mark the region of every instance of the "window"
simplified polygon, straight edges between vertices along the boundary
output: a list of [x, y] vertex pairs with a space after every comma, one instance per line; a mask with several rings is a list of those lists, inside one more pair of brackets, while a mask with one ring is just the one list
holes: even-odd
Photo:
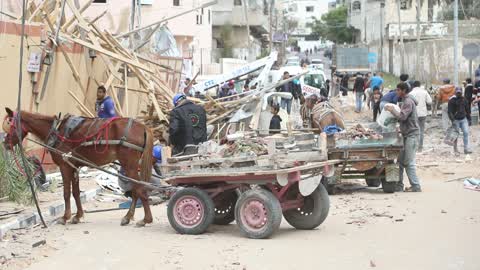
[[306, 6], [306, 12], [314, 12], [314, 6]]
[[211, 10], [208, 10], [208, 24], [211, 24]]
[[101, 3], [106, 4], [107, 2], [107, 0], [94, 0], [93, 3]]
[[234, 0], [234, 5], [237, 6], [242, 6], [242, 0]]
[[196, 24], [198, 25], [202, 25], [203, 21], [203, 16], [199, 14], [200, 15], [196, 15]]
[[405, 10], [409, 9], [411, 6], [411, 1], [407, 0], [400, 0], [400, 9]]
[[180, 6], [180, 0], [173, 0], [173, 6]]
[[360, 11], [361, 9], [361, 5], [360, 1], [355, 1], [354, 3], [353, 1], [352, 7], [352, 11]]

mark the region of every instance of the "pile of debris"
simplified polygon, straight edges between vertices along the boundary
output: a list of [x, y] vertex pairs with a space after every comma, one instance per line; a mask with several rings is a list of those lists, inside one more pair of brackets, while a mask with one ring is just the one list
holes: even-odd
[[[119, 116], [124, 117], [131, 115], [128, 106], [128, 92], [131, 91], [143, 94], [146, 101], [150, 104], [140, 120], [144, 121], [153, 118], [168, 122], [166, 114], [172, 107], [171, 101], [175, 93], [168, 85], [168, 83], [160, 79], [160, 72], [172, 72], [170, 68], [157, 62], [147, 55], [137, 53], [135, 49], [128, 48], [123, 45], [130, 36], [121, 35], [116, 37], [107, 30], [100, 30], [95, 23], [107, 13], [104, 12], [95, 18], [88, 20], [81, 15], [94, 1], [90, 0], [80, 8], [76, 7], [73, 0], [67, 0], [57, 1], [52, 8], [51, 1], [45, 0], [36, 6], [34, 2], [30, 2], [28, 22], [42, 22], [47, 26], [49, 43], [45, 44], [48, 58], [52, 59], [56, 51], [60, 51], [69, 67], [77, 85], [77, 91], [68, 92], [77, 103], [79, 110], [86, 116], [92, 117], [96, 116], [90, 109], [93, 105], [86, 102], [91, 82], [101, 85], [92, 75], [92, 67], [87, 65], [89, 76], [86, 84], [80, 79], [80, 75], [67, 51], [73, 45], [79, 45], [88, 50], [89, 54], [97, 56], [102, 60], [105, 65], [108, 78], [101, 84], [106, 88], [108, 95], [112, 97]], [[119, 102], [118, 93], [120, 89], [125, 90], [124, 102]], [[65, 19], [65, 12], [68, 7], [73, 14], [71, 18]], [[48, 79], [50, 66], [48, 66], [43, 81], [47, 83]]]
[[382, 140], [383, 136], [374, 130], [369, 128], [364, 127], [361, 123], [356, 125], [348, 128], [345, 131], [338, 133], [335, 134], [335, 138], [338, 139], [359, 140], [363, 139], [374, 140]]

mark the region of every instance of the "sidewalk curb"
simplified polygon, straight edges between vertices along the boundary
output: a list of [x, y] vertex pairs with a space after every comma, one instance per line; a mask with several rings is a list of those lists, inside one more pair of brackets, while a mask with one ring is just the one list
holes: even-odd
[[[7, 219], [4, 223], [0, 223], [0, 241], [5, 236], [7, 232], [13, 229], [19, 229], [28, 227], [36, 225], [42, 223], [39, 216], [35, 209], [31, 209], [29, 213], [20, 215], [12, 219]], [[41, 209], [44, 218], [46, 222], [53, 220], [62, 214], [65, 208], [65, 204], [63, 200], [59, 201], [54, 201], [49, 205]], [[99, 186], [99, 188], [85, 191], [81, 192], [80, 196], [82, 203], [88, 202], [92, 200], [98, 194], [103, 190]], [[72, 197], [71, 199], [71, 204], [72, 212], [76, 210], [76, 206]]]

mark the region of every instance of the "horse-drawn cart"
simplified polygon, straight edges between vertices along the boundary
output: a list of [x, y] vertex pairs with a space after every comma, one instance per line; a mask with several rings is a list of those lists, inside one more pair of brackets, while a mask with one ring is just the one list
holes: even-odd
[[321, 183], [322, 175], [332, 175], [333, 165], [339, 161], [326, 161], [326, 152], [314, 151], [296, 151], [268, 155], [219, 158], [207, 158], [196, 155], [190, 158], [181, 157], [175, 158], [169, 158], [167, 163], [163, 167], [171, 170], [165, 174], [165, 181], [172, 185], [180, 188], [172, 195], [168, 204], [168, 218], [171, 225], [176, 231], [182, 234], [200, 234], [206, 231], [210, 224], [225, 225], [229, 224], [235, 220], [242, 233], [248, 238], [266, 238], [270, 236], [279, 228], [283, 215], [289, 224], [298, 229], [313, 229], [319, 226], [327, 217], [329, 210], [329, 200], [327, 191]]
[[395, 184], [398, 180], [399, 168], [397, 160], [403, 147], [403, 141], [398, 132], [385, 132], [380, 134], [382, 138], [378, 139], [343, 140], [339, 138], [329, 146], [328, 153], [329, 159], [343, 160], [336, 167], [334, 176], [326, 178], [324, 184], [327, 188], [330, 194], [334, 193], [335, 185], [343, 179], [364, 179], [369, 187], [378, 187], [381, 183], [384, 193], [393, 193], [395, 190]]

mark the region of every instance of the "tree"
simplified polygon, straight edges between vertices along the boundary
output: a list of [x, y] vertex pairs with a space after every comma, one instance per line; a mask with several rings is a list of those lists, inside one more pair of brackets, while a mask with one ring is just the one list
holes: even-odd
[[328, 40], [338, 43], [352, 43], [353, 39], [354, 27], [348, 26], [347, 22], [348, 12], [347, 7], [343, 6], [330, 11], [326, 14], [322, 15], [321, 20], [315, 20], [312, 27], [312, 33], [321, 37]]
[[222, 26], [221, 25], [220, 41], [221, 39], [223, 49], [221, 54], [223, 58], [232, 58], [233, 56], [233, 47], [232, 40], [233, 26], [229, 24], [227, 24]]

